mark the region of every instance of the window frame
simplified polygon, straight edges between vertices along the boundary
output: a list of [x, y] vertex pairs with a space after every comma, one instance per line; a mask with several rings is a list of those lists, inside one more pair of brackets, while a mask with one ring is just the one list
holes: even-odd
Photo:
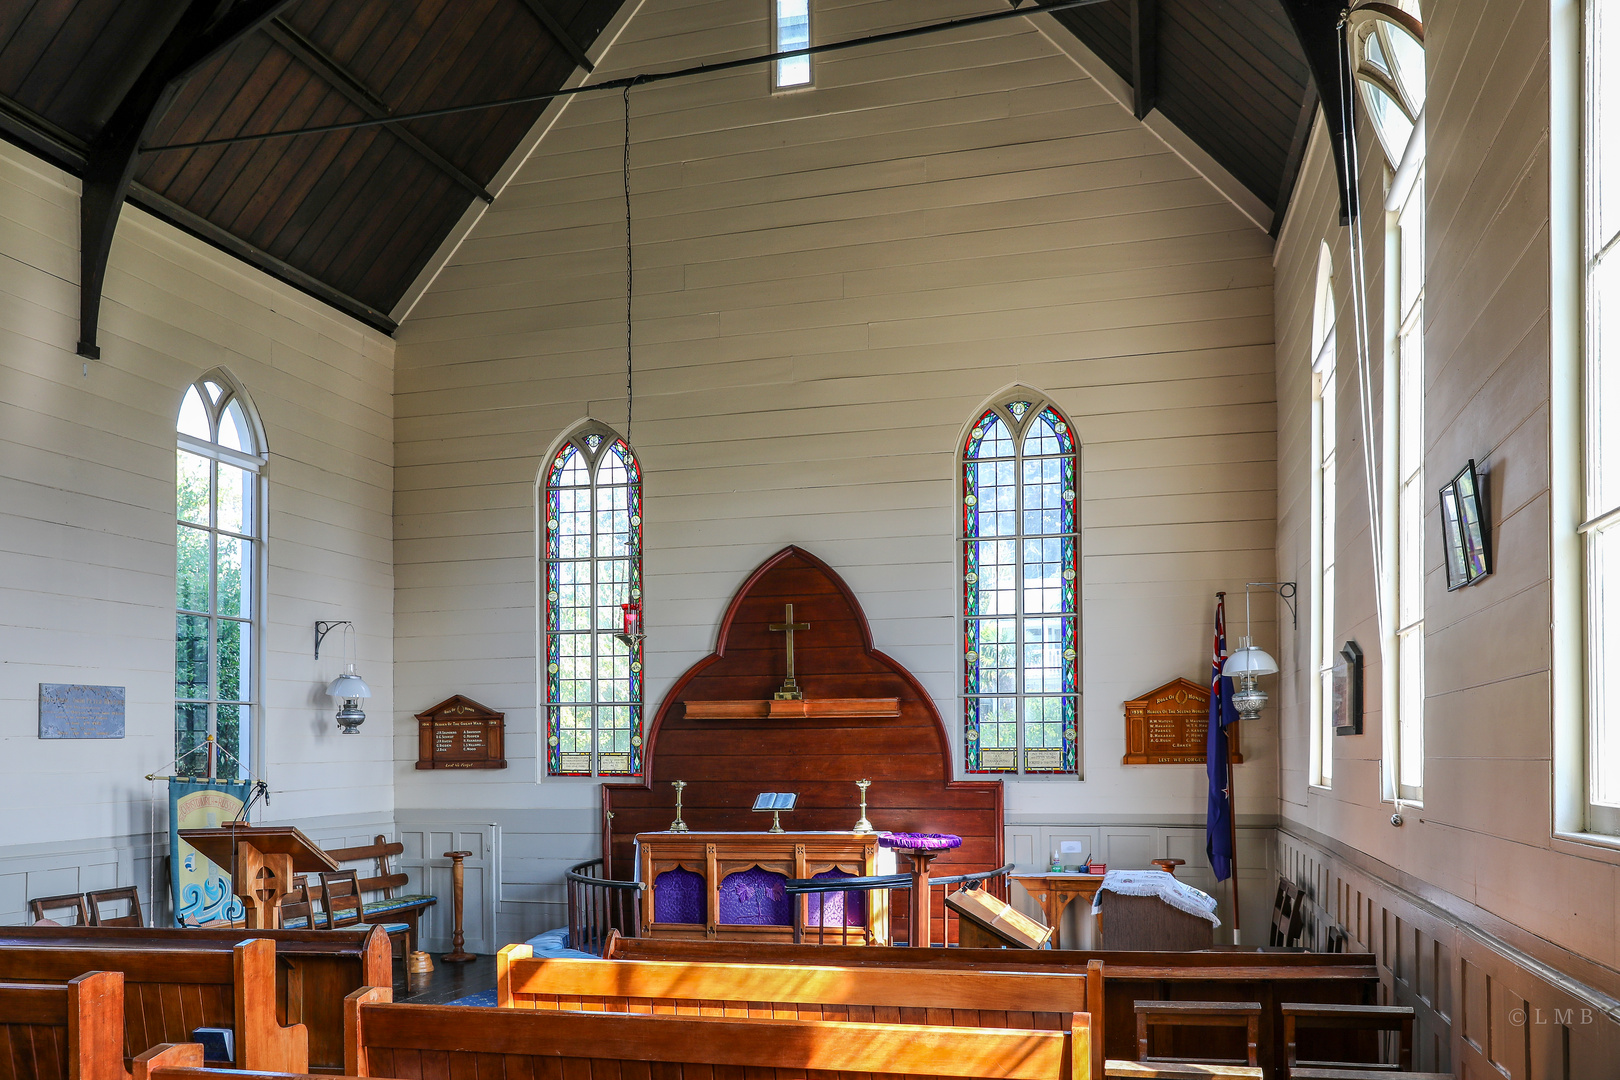
[[[807, 55], [801, 58], [805, 62], [806, 78], [803, 82], [782, 83], [783, 66], [793, 60], [776, 60], [769, 65], [770, 88], [773, 94], [792, 93], [816, 88], [814, 57]], [[782, 36], [783, 32], [781, 13], [782, 0], [767, 0], [770, 6], [771, 52], [788, 51], [784, 48]], [[810, 47], [815, 41], [815, 23], [814, 0], [806, 0], [806, 36], [805, 45], [796, 47]]]
[[[978, 408], [957, 444], [958, 506], [963, 513], [958, 531], [960, 664], [959, 697], [962, 707], [962, 774], [969, 776], [999, 776], [1022, 780], [1083, 779], [1083, 709], [1082, 530], [1081, 443], [1072, 420], [1050, 397], [1026, 388], [1017, 388]], [[969, 703], [975, 698], [1007, 696], [971, 692], [974, 665], [977, 661], [969, 622], [986, 617], [969, 613], [977, 582], [977, 560], [971, 546], [983, 540], [971, 526], [978, 490], [969, 478], [968, 467], [980, 460], [967, 455], [976, 433], [992, 413], [1006, 425], [1014, 446], [1013, 473], [1015, 532], [1011, 537], [1014, 549], [1013, 573], [1015, 601], [1015, 726], [1014, 768], [986, 768], [978, 756], [978, 722]], [[1066, 458], [1072, 486], [1059, 492], [1071, 505], [1073, 531], [1034, 534], [1043, 539], [1072, 540], [1072, 554], [1066, 562], [1063, 579], [1070, 591], [1072, 610], [1056, 617], [1073, 619], [1073, 655], [1062, 654], [1064, 678], [1072, 684], [1073, 692], [1030, 693], [1025, 690], [1023, 652], [1026, 611], [1023, 578], [1025, 540], [1022, 472], [1025, 439], [1035, 421], [1049, 409], [1063, 426], [1057, 431], [1068, 438], [1069, 450], [1041, 457]], [[1029, 768], [1025, 701], [1030, 697], [1073, 698], [1072, 728], [1062, 729], [1061, 767], [1053, 769]], [[1015, 402], [1028, 404], [1020, 418], [1011, 409]]]
[[[589, 632], [593, 645], [590, 664], [591, 758], [589, 771], [564, 767], [559, 718], [552, 711], [565, 702], [551, 700], [560, 682], [560, 656], [553, 656], [551, 613], [560, 596], [552, 587], [551, 563], [588, 561], [592, 567], [590, 609], [594, 623], [600, 616], [598, 566], [619, 557], [598, 554], [600, 472], [611, 448], [619, 447], [628, 469], [627, 498], [629, 548], [625, 602], [643, 602], [643, 564], [645, 549], [644, 475], [638, 455], [622, 435], [601, 422], [589, 421], [575, 427], [548, 452], [536, 485], [538, 670], [538, 712], [540, 733], [539, 780], [635, 781], [645, 775], [646, 691], [644, 642], [638, 640], [627, 664], [630, 709], [628, 769], [604, 771], [599, 708], [620, 703], [602, 700], [596, 645], [610, 629], [595, 624]], [[570, 447], [582, 456], [590, 479], [590, 554], [585, 560], [552, 557], [550, 539], [554, 519], [550, 516], [552, 480]]]
[[[1338, 400], [1336, 311], [1331, 255], [1325, 241], [1320, 248], [1314, 303], [1311, 352], [1312, 410], [1312, 542], [1311, 555], [1313, 598], [1310, 654], [1314, 659], [1310, 698], [1311, 787], [1332, 788], [1334, 733], [1330, 686], [1336, 659], [1336, 617], [1337, 404]], [[1333, 436], [1330, 449], [1328, 438], [1330, 430]]]
[[[1620, 263], [1620, 205], [1611, 209], [1615, 222], [1605, 223], [1597, 205], [1604, 181], [1598, 147], [1603, 143], [1599, 117], [1604, 105], [1620, 108], [1620, 77], [1613, 77], [1614, 88], [1606, 90], [1598, 78], [1607, 34], [1620, 35], [1620, 16], [1607, 11], [1607, 19], [1598, 16], [1598, 4], [1583, 4], [1579, 56], [1579, 162], [1578, 235], [1580, 330], [1578, 449], [1579, 477], [1574, 496], [1579, 575], [1581, 713], [1580, 829], [1609, 839], [1620, 835], [1620, 790], [1605, 794], [1599, 772], [1604, 768], [1604, 745], [1620, 738], [1620, 718], [1606, 715], [1605, 675], [1620, 652], [1620, 641], [1605, 646], [1605, 634], [1604, 585], [1620, 572], [1603, 565], [1617, 553], [1600, 556], [1599, 546], [1607, 537], [1620, 536], [1620, 491], [1603, 493], [1601, 429], [1602, 380], [1620, 378], [1620, 356], [1605, 357], [1601, 323], [1606, 303], [1620, 318], [1620, 280], [1610, 280], [1604, 290], [1600, 278], [1605, 271], [1614, 279]], [[1620, 333], [1609, 331], [1610, 340], [1620, 339]], [[1620, 40], [1608, 48], [1620, 51]], [[1608, 179], [1620, 186], [1620, 175]], [[1620, 777], [1609, 784], [1620, 789]], [[1606, 223], [1611, 235], [1601, 235]]]
[[[220, 705], [248, 708], [249, 730], [247, 740], [238, 739], [237, 779], [263, 775], [261, 764], [264, 744], [266, 625], [268, 571], [267, 442], [259, 413], [239, 381], [223, 369], [214, 369], [194, 379], [181, 394], [181, 411], [189, 394], [195, 389], [206, 415], [213, 441], [180, 431], [179, 412], [175, 424], [176, 460], [176, 578], [174, 611], [176, 619], [176, 660], [174, 736], [177, 759], [181, 754], [180, 705], [189, 704], [205, 706], [207, 736], [218, 737]], [[246, 618], [219, 614], [218, 548], [221, 535], [245, 542], [251, 554], [249, 612]], [[179, 602], [179, 529], [195, 529], [206, 534], [209, 556], [208, 612], [182, 607]], [[183, 616], [207, 618], [207, 693], [204, 698], [182, 697], [179, 692], [179, 620]], [[245, 659], [248, 670], [247, 700], [222, 701], [219, 691], [219, 624], [223, 621], [246, 625], [250, 639]], [[242, 470], [251, 489], [251, 534], [220, 527], [219, 521], [218, 472], [221, 463]], [[178, 469], [181, 452], [204, 458], [209, 464], [209, 522], [205, 525], [187, 520], [180, 514]], [[221, 425], [232, 402], [239, 405], [253, 452], [238, 451], [217, 441]], [[198, 771], [196, 763], [177, 763], [177, 775], [206, 776], [206, 754]], [[225, 776], [224, 761], [216, 759], [216, 775]], [[220, 388], [217, 402], [208, 387], [209, 383]]]

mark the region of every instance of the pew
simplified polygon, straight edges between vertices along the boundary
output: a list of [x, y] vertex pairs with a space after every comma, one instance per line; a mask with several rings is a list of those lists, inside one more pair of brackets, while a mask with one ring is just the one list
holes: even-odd
[[873, 1024], [838, 1021], [750, 1019], [391, 1004], [389, 988], [356, 991], [347, 1001], [345, 1072], [356, 1077], [476, 1077], [480, 1080], [524, 1080], [576, 1076], [656, 1076], [677, 1080], [726, 1074], [758, 1080], [830, 1079], [835, 1074], [983, 1078], [987, 1080], [1090, 1080], [1092, 1076], [1089, 1017], [1078, 1013], [1062, 1031]]
[[814, 945], [619, 937], [610, 933], [603, 956], [612, 959], [910, 968], [1082, 974], [1090, 960], [1102, 960], [1105, 972], [1103, 1017], [1097, 1027], [1109, 1069], [1137, 1058], [1135, 1004], [1139, 1000], [1190, 1001], [1248, 1001], [1260, 1003], [1259, 1064], [1268, 1076], [1281, 1076], [1285, 1058], [1281, 1004], [1287, 1002], [1369, 1005], [1376, 1002], [1379, 974], [1372, 954], [1262, 953], [1231, 948], [1180, 953], [1158, 952], [944, 948]]
[[131, 1004], [126, 1051], [130, 1057], [158, 1043], [187, 1041], [198, 1026], [236, 1027], [230, 991], [221, 986], [207, 986], [190, 973], [167, 978], [168, 962], [156, 954], [173, 950], [214, 955], [201, 960], [224, 983], [231, 983], [233, 948], [247, 937], [274, 941], [276, 954], [273, 1008], [280, 1023], [307, 1027], [309, 1070], [320, 1073], [336, 1073], [342, 1070], [344, 998], [357, 987], [389, 984], [393, 975], [389, 939], [382, 929], [321, 931], [65, 927], [0, 927], [0, 978], [8, 978], [5, 956], [16, 948], [46, 949], [78, 956], [54, 969], [53, 982], [91, 969], [125, 970], [138, 964], [139, 978], [131, 974], [126, 981]]
[[132, 1058], [156, 1043], [186, 1039], [197, 1026], [228, 1027], [235, 1031], [237, 1063], [241, 1068], [305, 1072], [308, 1066], [308, 1033], [304, 1024], [281, 1025], [276, 1010], [276, 950], [274, 941], [253, 939], [234, 946], [230, 953], [194, 948], [121, 949], [15, 944], [0, 947], [0, 980], [65, 983], [89, 969], [121, 972], [125, 992], [123, 1057]]
[[124, 980], [119, 972], [98, 971], [81, 974], [60, 983], [17, 982], [0, 984], [0, 1080], [128, 1080], [123, 1056]]

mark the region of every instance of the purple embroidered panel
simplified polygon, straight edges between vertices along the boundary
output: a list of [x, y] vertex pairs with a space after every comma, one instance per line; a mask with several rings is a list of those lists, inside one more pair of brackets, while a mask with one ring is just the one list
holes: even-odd
[[[862, 892], [810, 894], [806, 895], [808, 910], [806, 926], [837, 926], [864, 927], [866, 922], [866, 894]], [[850, 878], [857, 876], [838, 869], [831, 869], [813, 876], [812, 880], [824, 880]], [[825, 923], [822, 914], [823, 902], [825, 906]], [[846, 912], [846, 896], [848, 900], [848, 907]]]
[[678, 867], [659, 874], [654, 882], [654, 920], [659, 923], [705, 924], [705, 894], [704, 879], [701, 874]]
[[727, 876], [719, 886], [719, 922], [723, 924], [792, 926], [792, 899], [785, 891], [786, 876], [756, 866]]
[[959, 847], [962, 842], [961, 837], [951, 834], [898, 833], [881, 833], [879, 839], [881, 846], [905, 850], [947, 850]]

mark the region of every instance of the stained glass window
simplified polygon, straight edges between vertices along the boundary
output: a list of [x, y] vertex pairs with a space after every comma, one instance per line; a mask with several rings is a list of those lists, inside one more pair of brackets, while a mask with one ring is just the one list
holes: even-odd
[[555, 454], [544, 477], [542, 493], [545, 590], [543, 600], [547, 774], [557, 776], [637, 776], [642, 772], [643, 655], [641, 642], [622, 637], [624, 604], [641, 602], [642, 509], [640, 468], [627, 442], [607, 428], [593, 424], [575, 433]]
[[968, 433], [963, 452], [963, 564], [965, 764], [969, 773], [1054, 774], [1077, 772], [1079, 713], [1077, 462], [1073, 429], [1054, 406], [1018, 397], [984, 411]]
[[262, 639], [263, 498], [261, 470], [265, 462], [257, 420], [241, 393], [223, 372], [215, 371], [194, 382], [184, 394], [177, 423], [175, 730], [176, 771], [181, 775], [208, 776], [207, 736], [213, 735], [222, 753], [215, 756], [217, 776], [245, 778], [249, 775], [253, 729], [260, 702]]

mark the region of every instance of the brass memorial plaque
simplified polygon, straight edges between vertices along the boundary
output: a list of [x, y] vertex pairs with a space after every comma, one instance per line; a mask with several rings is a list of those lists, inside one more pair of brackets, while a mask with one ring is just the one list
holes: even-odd
[[[1126, 751], [1123, 764], [1206, 764], [1210, 689], [1180, 677], [1136, 699], [1125, 702]], [[1235, 720], [1228, 728], [1232, 762], [1242, 763], [1237, 724]]]

